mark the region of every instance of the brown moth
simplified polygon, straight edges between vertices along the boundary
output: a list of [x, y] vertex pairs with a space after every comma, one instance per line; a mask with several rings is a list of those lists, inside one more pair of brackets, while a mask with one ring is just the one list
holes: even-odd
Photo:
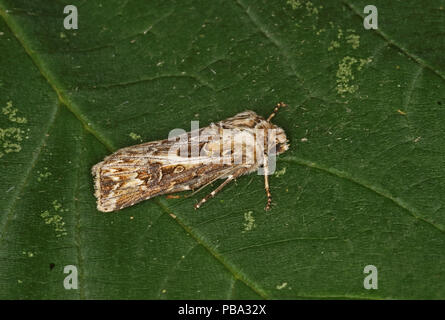
[[155, 196], [189, 190], [197, 191], [219, 179], [226, 179], [218, 187], [195, 205], [196, 209], [220, 191], [229, 183], [242, 175], [258, 170], [263, 170], [267, 203], [265, 209], [269, 211], [271, 203], [271, 196], [268, 179], [271, 157], [282, 153], [290, 147], [283, 129], [271, 123], [271, 119], [275, 116], [279, 108], [287, 106], [283, 103], [278, 103], [269, 117], [265, 119], [252, 111], [245, 111], [225, 120], [216, 123], [212, 123], [207, 127], [192, 131], [169, 139], [145, 143], [120, 149], [92, 167], [97, 203], [97, 210], [105, 212], [119, 210]]

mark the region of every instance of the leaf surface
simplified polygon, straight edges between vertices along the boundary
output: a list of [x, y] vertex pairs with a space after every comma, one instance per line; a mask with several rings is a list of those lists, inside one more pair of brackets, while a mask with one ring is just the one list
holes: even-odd
[[[363, 24], [365, 1], [170, 1], [75, 1], [79, 14], [79, 29], [65, 30], [63, 8], [70, 3], [48, 1], [0, 0], [0, 143], [1, 196], [0, 203], [0, 298], [49, 299], [267, 299], [338, 298], [399, 299], [444, 298], [445, 240], [445, 166], [444, 97], [445, 73], [443, 32], [445, 11], [442, 2], [374, 1], [378, 11], [378, 30], [365, 30]], [[263, 210], [266, 201], [262, 177], [254, 174], [238, 179], [196, 212], [192, 204], [212, 190], [212, 185], [191, 198], [158, 197], [114, 213], [103, 214], [96, 210], [90, 168], [116, 149], [145, 141], [165, 139], [173, 128], [190, 129], [190, 120], [199, 120], [201, 127], [248, 109], [267, 116], [279, 100], [291, 106], [277, 115], [273, 122], [285, 129], [292, 148], [278, 158], [276, 173], [270, 178], [274, 205], [269, 213]], [[378, 268], [378, 290], [364, 290], [364, 267], [371, 264]], [[77, 267], [78, 289], [64, 289], [64, 267], [70, 265]]]

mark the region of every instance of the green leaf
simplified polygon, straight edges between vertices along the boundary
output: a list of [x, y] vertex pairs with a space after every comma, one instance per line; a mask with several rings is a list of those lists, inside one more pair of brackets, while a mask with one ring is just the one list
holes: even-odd
[[[445, 128], [445, 75], [443, 25], [445, 12], [442, 1], [373, 1], [378, 10], [378, 30], [365, 30], [363, 24], [365, 1], [246, 0], [224, 1], [50, 1], [0, 0], [0, 157], [2, 182], [0, 189], [0, 298], [49, 299], [106, 299], [110, 298], [187, 299], [410, 298], [445, 298], [444, 276], [445, 264]], [[212, 189], [212, 185], [190, 198], [168, 198], [163, 195], [117, 212], [104, 214], [96, 210], [90, 168], [119, 147], [166, 138], [172, 128], [190, 129], [190, 120], [199, 120], [202, 127], [250, 108], [265, 117], [279, 100], [290, 105], [273, 120], [286, 131], [292, 148], [278, 158], [276, 173], [270, 179], [274, 204], [270, 212], [263, 211], [266, 200], [261, 176], [253, 174], [238, 179], [196, 212], [192, 205]], [[79, 14], [78, 30], [64, 30], [64, 5], [76, 4]], [[378, 290], [364, 289], [364, 267], [372, 264], [378, 269]], [[64, 289], [64, 268], [71, 264], [78, 269], [78, 289]]]

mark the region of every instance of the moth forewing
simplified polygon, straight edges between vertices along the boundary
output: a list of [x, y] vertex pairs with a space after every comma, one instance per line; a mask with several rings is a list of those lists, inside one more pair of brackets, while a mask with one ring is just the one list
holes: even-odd
[[168, 158], [170, 159], [174, 159], [179, 155], [184, 157], [188, 157], [189, 134], [184, 130], [182, 129], [174, 129], [170, 131], [168, 139], [171, 142], [173, 142], [172, 146], [169, 148], [168, 153]]
[[155, 196], [187, 190], [195, 190], [207, 185], [219, 179], [227, 179], [194, 206], [198, 208], [210, 198], [215, 196], [226, 185], [240, 176], [257, 170], [265, 175], [265, 185], [267, 200], [266, 210], [270, 209], [271, 199], [267, 175], [272, 173], [275, 167], [272, 156], [282, 153], [288, 149], [288, 142], [284, 130], [270, 122], [273, 117], [280, 107], [285, 107], [284, 103], [278, 103], [273, 112], [266, 120], [252, 111], [245, 111], [225, 120], [216, 123], [212, 123], [207, 127], [200, 129], [193, 129], [196, 122], [192, 123], [192, 132], [177, 130], [170, 134], [168, 139], [145, 143], [120, 149], [97, 164], [92, 169], [98, 210], [106, 212], [118, 210]]

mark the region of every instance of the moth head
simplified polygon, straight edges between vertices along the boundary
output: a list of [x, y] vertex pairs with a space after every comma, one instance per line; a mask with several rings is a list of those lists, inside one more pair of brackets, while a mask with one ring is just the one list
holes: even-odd
[[233, 117], [229, 118], [224, 121], [220, 122], [220, 126], [224, 129], [233, 129], [236, 131], [243, 131], [252, 132], [252, 130], [259, 130], [263, 132], [259, 135], [260, 141], [264, 141], [266, 150], [270, 150], [274, 146], [276, 154], [280, 154], [288, 150], [289, 146], [285, 131], [280, 127], [274, 124], [269, 120], [273, 117], [270, 116], [267, 120], [253, 112], [255, 111], [248, 110], [238, 114]]
[[275, 136], [275, 142], [276, 154], [280, 154], [288, 150], [289, 146], [286, 134], [282, 128], [275, 125], [271, 124], [272, 129], [274, 130]]

